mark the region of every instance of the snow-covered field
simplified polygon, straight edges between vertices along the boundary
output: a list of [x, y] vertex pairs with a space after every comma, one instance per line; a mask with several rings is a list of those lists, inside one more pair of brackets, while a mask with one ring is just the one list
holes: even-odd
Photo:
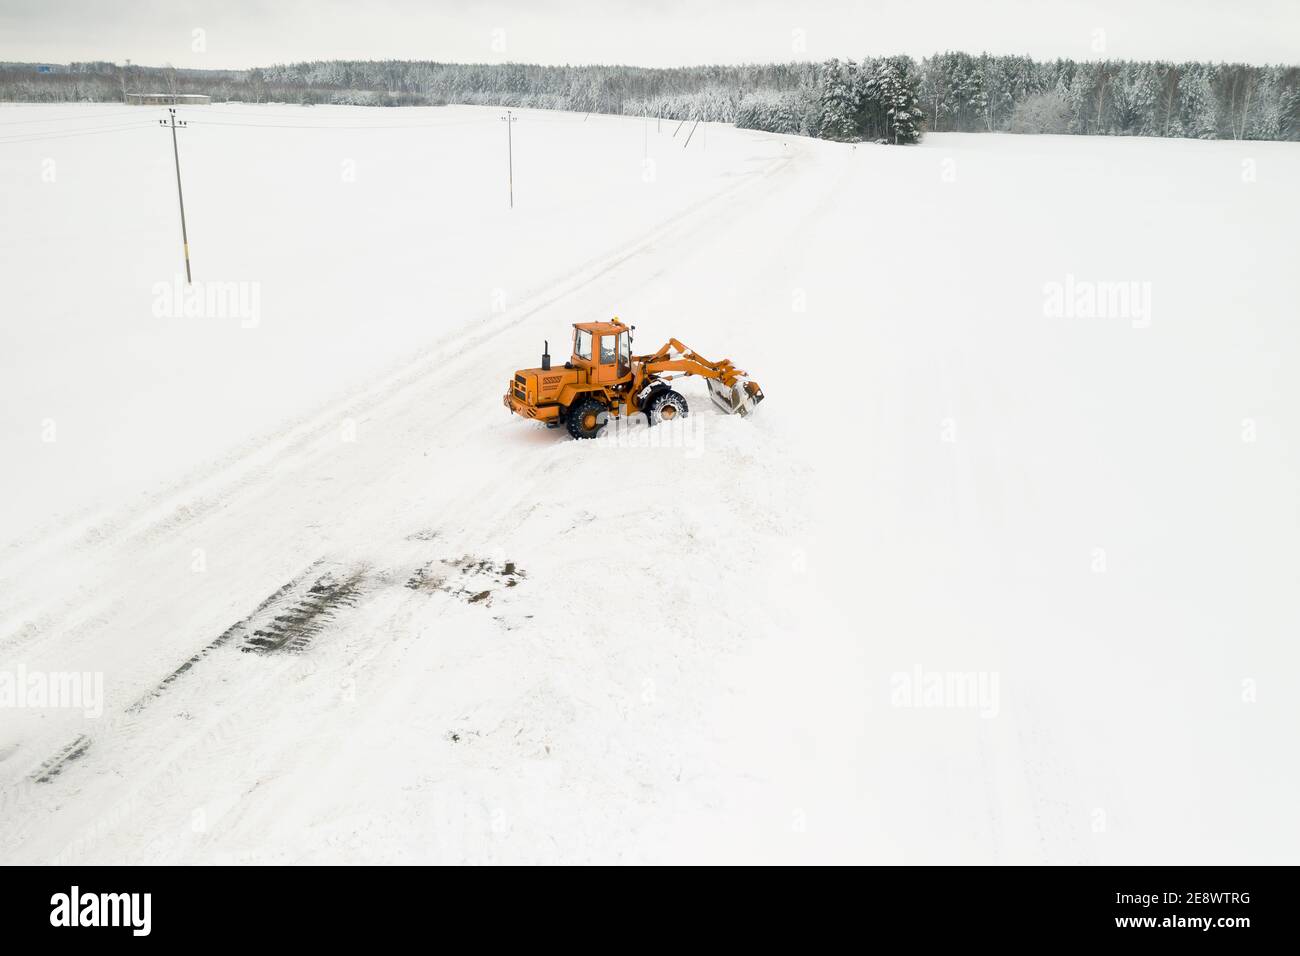
[[[933, 134], [918, 148], [856, 147], [705, 126], [683, 150], [687, 131], [628, 118], [523, 111], [513, 126], [515, 209], [507, 207], [504, 111], [219, 106], [189, 110], [179, 138], [195, 280], [230, 284], [243, 308], [189, 316], [167, 298], [182, 265], [170, 133], [150, 127], [161, 111], [85, 106], [0, 108], [0, 705], [0, 859], [6, 862], [793, 861], [1124, 863], [1294, 862], [1300, 849], [1294, 732], [1300, 721], [1297, 320], [1300, 151], [1294, 144]], [[749, 369], [769, 398], [750, 420], [721, 417], [688, 379], [693, 415], [676, 424], [584, 444], [509, 417], [499, 400], [511, 371], [566, 352], [569, 323], [616, 315], [636, 325], [638, 352], [672, 337]], [[34, 706], [33, 694], [70, 674], [89, 674], [77, 706]]]

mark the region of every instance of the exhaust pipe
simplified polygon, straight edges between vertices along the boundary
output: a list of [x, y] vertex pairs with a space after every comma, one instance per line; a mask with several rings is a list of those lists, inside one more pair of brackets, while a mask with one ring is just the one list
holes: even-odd
[[547, 340], [544, 340], [544, 350], [542, 356], [541, 367], [542, 371], [549, 371], [551, 368], [551, 358], [549, 352], [549, 344]]

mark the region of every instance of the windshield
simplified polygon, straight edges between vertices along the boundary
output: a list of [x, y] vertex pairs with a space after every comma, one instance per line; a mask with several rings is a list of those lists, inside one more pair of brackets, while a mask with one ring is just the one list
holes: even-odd
[[618, 375], [621, 377], [627, 374], [630, 370], [630, 350], [629, 338], [628, 333], [624, 332], [619, 334], [618, 339]]
[[592, 353], [592, 336], [589, 331], [581, 330], [577, 330], [575, 337], [575, 342], [574, 351], [576, 356], [583, 359], [590, 360]]

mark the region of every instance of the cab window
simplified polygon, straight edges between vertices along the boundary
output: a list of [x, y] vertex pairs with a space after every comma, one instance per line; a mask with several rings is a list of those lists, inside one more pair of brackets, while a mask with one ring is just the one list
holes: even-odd
[[592, 356], [592, 336], [590, 332], [585, 330], [576, 330], [574, 350], [576, 356], [582, 359], [590, 360]]
[[600, 338], [600, 362], [603, 364], [612, 364], [615, 360], [615, 335], [602, 335]]
[[630, 352], [629, 335], [625, 331], [618, 334], [618, 373], [620, 377], [626, 375], [630, 370]]

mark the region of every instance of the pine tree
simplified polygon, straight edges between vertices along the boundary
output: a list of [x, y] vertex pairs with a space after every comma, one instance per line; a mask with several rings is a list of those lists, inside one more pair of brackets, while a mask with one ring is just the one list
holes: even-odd
[[923, 59], [921, 66], [920, 95], [929, 112], [931, 129], [936, 132], [941, 130], [944, 118], [950, 109], [949, 69], [947, 65], [948, 53]]
[[986, 122], [989, 106], [989, 100], [988, 93], [985, 87], [983, 75], [977, 70], [971, 69], [965, 75], [962, 91], [963, 105], [968, 116], [970, 125], [965, 128], [978, 128]]
[[1182, 136], [1182, 126], [1179, 114], [1180, 108], [1180, 69], [1176, 64], [1156, 63], [1155, 71], [1157, 76], [1157, 121], [1154, 127], [1154, 135], [1167, 136]]
[[1149, 136], [1160, 135], [1161, 127], [1159, 108], [1160, 84], [1156, 64], [1144, 63], [1138, 66], [1132, 76], [1132, 85], [1130, 90], [1129, 103], [1133, 117], [1133, 132], [1138, 135]]
[[1089, 70], [1079, 67], [1072, 71], [1067, 96], [1070, 107], [1072, 132], [1079, 134], [1087, 134], [1090, 130], [1088, 105], [1093, 84], [1093, 79]]
[[1180, 123], [1185, 135], [1197, 138], [1213, 138], [1217, 131], [1218, 123], [1217, 119], [1218, 109], [1215, 85], [1216, 71], [1212, 65], [1187, 64], [1183, 71], [1183, 81], [1181, 85], [1181, 100]]
[[920, 141], [923, 115], [918, 95], [918, 84], [911, 58], [900, 57], [882, 62], [880, 72], [880, 94], [888, 120], [887, 138], [896, 144], [910, 144]]
[[842, 63], [837, 59], [832, 59], [824, 65], [819, 84], [821, 112], [819, 126], [819, 135], [823, 138], [841, 141], [851, 141], [859, 138], [857, 119], [858, 103], [853, 90], [853, 67], [851, 63]]
[[1278, 114], [1278, 125], [1279, 137], [1283, 139], [1294, 140], [1300, 139], [1300, 86], [1296, 85], [1295, 78], [1296, 70], [1291, 68], [1286, 71], [1292, 85], [1286, 87], [1287, 77], [1283, 81], [1284, 86], [1279, 93]]

